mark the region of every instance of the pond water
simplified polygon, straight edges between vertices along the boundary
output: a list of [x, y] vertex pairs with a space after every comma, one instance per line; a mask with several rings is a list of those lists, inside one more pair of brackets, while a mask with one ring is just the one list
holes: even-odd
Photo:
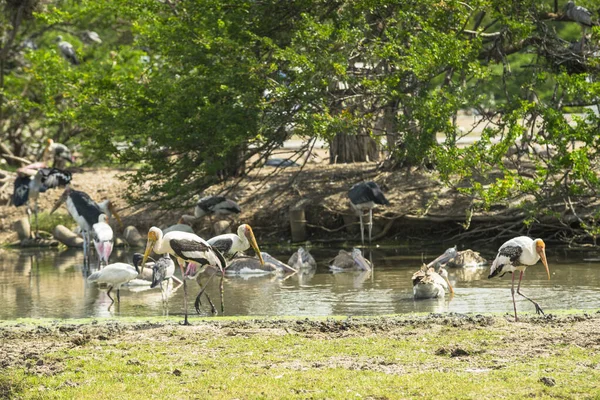
[[[404, 246], [393, 249], [372, 249], [370, 255], [375, 269], [370, 273], [347, 272], [331, 273], [326, 263], [336, 255], [339, 248], [314, 248], [310, 251], [318, 262], [317, 272], [310, 275], [294, 275], [284, 279], [272, 275], [248, 278], [227, 276], [224, 283], [224, 315], [279, 316], [378, 315], [418, 312], [512, 312], [510, 273], [501, 278], [487, 279], [489, 266], [477, 269], [449, 269], [450, 280], [455, 288], [455, 296], [438, 299], [413, 300], [411, 277], [420, 265], [421, 259], [432, 260], [444, 251], [443, 247]], [[166, 306], [162, 301], [160, 289], [126, 288], [121, 289], [121, 304], [111, 305], [105, 288], [86, 282], [82, 250], [69, 249], [65, 251], [47, 250], [7, 251], [0, 256], [0, 319], [33, 318], [76, 318], [91, 317], [183, 315], [183, 287], [173, 291]], [[587, 262], [585, 258], [597, 256], [589, 253], [571, 253], [558, 249], [547, 248], [552, 280], [548, 281], [541, 263], [527, 270], [522, 283], [522, 292], [534, 299], [546, 310], [575, 308], [582, 309], [597, 308], [600, 300], [600, 262]], [[207, 291], [219, 309], [219, 279], [212, 279]], [[111, 262], [129, 262], [133, 252], [117, 249], [111, 257]], [[285, 262], [295, 249], [266, 249], [270, 254]], [[194, 315], [192, 303], [200, 287], [194, 281], [187, 285], [190, 289], [190, 315]], [[520, 312], [534, 312], [533, 305], [523, 299], [517, 299], [517, 307]], [[496, 248], [480, 252], [489, 260], [495, 256]], [[209, 315], [209, 309], [204, 301], [203, 315]], [[365, 250], [368, 259], [370, 250]]]

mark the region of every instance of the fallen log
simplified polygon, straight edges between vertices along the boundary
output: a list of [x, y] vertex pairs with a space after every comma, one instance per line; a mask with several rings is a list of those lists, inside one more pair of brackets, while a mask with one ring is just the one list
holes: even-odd
[[83, 238], [73, 232], [63, 225], [57, 225], [54, 229], [53, 234], [56, 239], [65, 245], [69, 247], [82, 248], [83, 246]]

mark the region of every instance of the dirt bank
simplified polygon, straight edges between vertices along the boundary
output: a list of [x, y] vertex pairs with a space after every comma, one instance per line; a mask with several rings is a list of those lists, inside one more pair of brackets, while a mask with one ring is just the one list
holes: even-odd
[[[262, 242], [279, 242], [291, 239], [289, 209], [296, 207], [304, 208], [307, 222], [308, 239], [312, 241], [359, 241], [358, 219], [350, 207], [346, 192], [354, 183], [364, 180], [374, 180], [380, 184], [392, 205], [375, 209], [373, 235], [378, 240], [408, 239], [451, 240], [478, 240], [498, 235], [497, 240], [520, 234], [535, 234], [545, 229], [543, 223], [526, 228], [521, 222], [522, 216], [508, 204], [495, 206], [492, 211], [475, 213], [469, 221], [467, 216], [472, 200], [455, 188], [444, 187], [436, 178], [435, 173], [419, 170], [390, 172], [378, 170], [376, 163], [362, 163], [337, 165], [308, 163], [303, 169], [291, 168], [276, 171], [270, 167], [264, 167], [233, 188], [224, 185], [207, 190], [207, 194], [225, 193], [238, 201], [243, 210], [236, 222], [250, 223]], [[86, 192], [97, 201], [109, 198], [115, 202], [123, 217], [125, 225], [135, 225], [143, 235], [152, 224], [164, 227], [176, 223], [181, 214], [193, 214], [193, 208], [167, 211], [149, 207], [128, 207], [122, 196], [128, 184], [120, 178], [128, 171], [115, 169], [87, 169], [73, 175], [73, 187]], [[25, 215], [25, 209], [2, 205], [0, 209], [0, 244], [16, 240], [12, 227], [14, 222]], [[40, 196], [40, 210], [49, 210], [60, 195], [60, 190], [50, 190]], [[194, 229], [202, 236], [211, 236], [210, 228], [207, 219], [195, 224]], [[64, 206], [60, 211], [66, 213]]]

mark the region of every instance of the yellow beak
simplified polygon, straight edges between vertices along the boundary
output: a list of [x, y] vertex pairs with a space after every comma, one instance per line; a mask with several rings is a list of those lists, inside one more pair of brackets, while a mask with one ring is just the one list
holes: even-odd
[[141, 267], [140, 274], [142, 274], [144, 269], [145, 264], [149, 256], [152, 251], [155, 241], [148, 239], [146, 247], [141, 264]]
[[256, 253], [260, 261], [261, 265], [263, 265], [265, 264], [263, 259], [259, 248], [252, 230], [250, 230], [249, 233], [250, 238], [250, 243], [252, 247]]
[[117, 212], [116, 209], [112, 203], [113, 202], [109, 203], [109, 209], [117, 221], [121, 229], [123, 229], [123, 224], [120, 217]]
[[544, 265], [547, 272], [548, 280], [550, 280], [550, 275], [549, 268], [546, 257], [545, 252], [545, 250], [543, 250], [539, 252], [540, 257], [543, 264]]

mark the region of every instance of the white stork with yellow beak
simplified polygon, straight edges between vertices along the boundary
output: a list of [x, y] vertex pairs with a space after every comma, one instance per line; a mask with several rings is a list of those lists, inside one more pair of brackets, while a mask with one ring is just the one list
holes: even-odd
[[[179, 264], [183, 280], [184, 292], [184, 302], [185, 316], [184, 325], [189, 325], [188, 318], [187, 290], [186, 279], [194, 279], [209, 266], [214, 266], [222, 275], [227, 265], [225, 260], [220, 252], [203, 239], [196, 235], [191, 233], [178, 231], [172, 231], [163, 235], [163, 231], [155, 226], [149, 229], [146, 248], [141, 265], [141, 273], [143, 273], [144, 266], [152, 250], [157, 254], [170, 254], [176, 258]], [[187, 270], [184, 271], [185, 262], [188, 262]], [[200, 292], [198, 298], [204, 292], [205, 286]]]
[[500, 278], [509, 271], [512, 275], [512, 285], [511, 290], [515, 317], [515, 321], [518, 321], [514, 292], [515, 272], [520, 271], [519, 281], [517, 289], [517, 293], [534, 304], [537, 314], [544, 314], [538, 303], [524, 295], [520, 291], [520, 286], [524, 271], [529, 266], [535, 265], [541, 259], [542, 262], [547, 272], [548, 280], [550, 280], [550, 274], [545, 252], [545, 244], [543, 240], [539, 238], [535, 240], [525, 236], [519, 236], [506, 242], [500, 247], [497, 255], [490, 269], [490, 273], [488, 279], [500, 274]]
[[226, 234], [215, 236], [207, 241], [209, 244], [220, 251], [222, 255], [228, 259], [234, 258], [237, 254], [249, 249], [251, 247], [253, 248], [261, 263], [261, 265], [264, 265], [264, 261], [254, 235], [251, 227], [247, 224], [243, 224], [238, 227], [237, 234]]

